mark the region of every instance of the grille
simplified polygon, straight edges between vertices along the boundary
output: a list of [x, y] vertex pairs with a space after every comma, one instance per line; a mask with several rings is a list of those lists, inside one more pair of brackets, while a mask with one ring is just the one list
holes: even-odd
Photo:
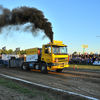
[[64, 62], [68, 61], [68, 58], [56, 58], [55, 59], [56, 62], [56, 59], [58, 59], [58, 62]]

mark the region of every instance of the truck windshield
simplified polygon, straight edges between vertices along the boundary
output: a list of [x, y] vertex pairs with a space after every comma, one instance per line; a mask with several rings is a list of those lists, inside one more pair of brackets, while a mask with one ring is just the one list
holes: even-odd
[[68, 54], [67, 49], [67, 47], [65, 46], [52, 46], [53, 55], [54, 54]]

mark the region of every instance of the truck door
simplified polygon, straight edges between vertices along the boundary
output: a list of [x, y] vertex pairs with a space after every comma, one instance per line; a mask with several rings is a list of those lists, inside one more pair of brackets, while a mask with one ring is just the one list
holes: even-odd
[[45, 47], [44, 45], [44, 56], [43, 57], [45, 62], [47, 63], [51, 63], [51, 59], [52, 61], [51, 56], [51, 46], [46, 45]]

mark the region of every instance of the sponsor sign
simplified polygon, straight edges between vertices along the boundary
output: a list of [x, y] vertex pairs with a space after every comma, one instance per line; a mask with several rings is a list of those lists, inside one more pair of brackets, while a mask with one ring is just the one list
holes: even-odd
[[38, 54], [38, 48], [34, 48], [32, 49], [27, 49], [26, 51], [26, 55], [31, 55]]
[[36, 55], [28, 55], [26, 56], [26, 60], [27, 62], [32, 61], [37, 61], [38, 57], [38, 54], [34, 54]]
[[82, 45], [82, 48], [88, 48], [88, 45]]
[[53, 40], [53, 43], [56, 44], [63, 44], [63, 42], [61, 41]]

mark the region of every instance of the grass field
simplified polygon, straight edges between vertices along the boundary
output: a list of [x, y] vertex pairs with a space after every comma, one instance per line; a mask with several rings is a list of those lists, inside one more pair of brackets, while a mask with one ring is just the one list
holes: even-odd
[[100, 71], [100, 66], [88, 65], [81, 65], [73, 64], [69, 64], [69, 69], [73, 69], [86, 70], [96, 71]]
[[[9, 79], [6, 79], [2, 77], [0, 77], [0, 86], [5, 86], [3, 87], [9, 88], [19, 93], [24, 94], [24, 95], [29, 97], [30, 98], [34, 98], [34, 100], [38, 100], [36, 99], [37, 97], [44, 98], [44, 100], [56, 100], [53, 98], [51, 98], [55, 96], [51, 93], [49, 96], [47, 92], [42, 90], [43, 91], [39, 90], [38, 90], [35, 88], [30, 89], [26, 87], [22, 86], [19, 84]], [[1, 100], [1, 99], [0, 98], [0, 100]]]

